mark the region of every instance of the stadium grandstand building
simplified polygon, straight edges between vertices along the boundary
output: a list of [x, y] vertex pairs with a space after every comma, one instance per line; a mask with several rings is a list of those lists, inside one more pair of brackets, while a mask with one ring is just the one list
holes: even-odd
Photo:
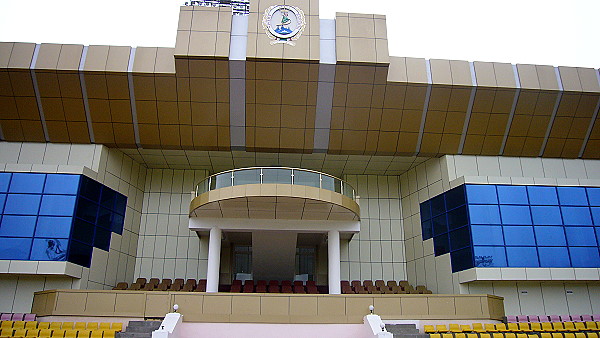
[[162, 318], [176, 303], [187, 322], [290, 323], [361, 323], [371, 304], [384, 320], [501, 320], [504, 315], [600, 314], [600, 75], [597, 69], [389, 56], [385, 15], [338, 13], [334, 19], [320, 19], [317, 0], [193, 1], [181, 7], [175, 48], [0, 42], [0, 311], [55, 316]]

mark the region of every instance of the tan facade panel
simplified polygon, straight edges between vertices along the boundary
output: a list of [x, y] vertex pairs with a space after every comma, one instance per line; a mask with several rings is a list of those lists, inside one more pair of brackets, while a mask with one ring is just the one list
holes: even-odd
[[558, 66], [562, 84], [565, 91], [582, 91], [582, 87], [577, 68], [569, 67], [559, 67]]
[[[154, 73], [155, 69], [157, 51], [157, 47], [137, 47], [135, 53], [134, 62], [132, 71], [135, 73]], [[191, 13], [190, 11], [185, 13]]]
[[70, 71], [78, 71], [81, 60], [83, 49], [83, 45], [67, 44], [63, 44], [61, 48], [60, 54], [58, 62], [57, 69], [61, 70]]
[[131, 47], [125, 46], [110, 46], [106, 66], [106, 72], [127, 72], [131, 50]]
[[85, 62], [84, 69], [86, 71], [105, 71], [110, 47], [108, 46], [91, 45], [88, 49]]
[[512, 64], [506, 63], [493, 63], [494, 67], [494, 71], [496, 80], [496, 87], [503, 87], [516, 88], [515, 76]]
[[477, 86], [482, 87], [496, 87], [497, 85], [496, 79], [495, 75], [494, 64], [490, 62], [480, 62], [476, 61], [472, 64], [474, 64], [475, 74], [477, 82]]
[[538, 77], [540, 88], [542, 90], [559, 90], [559, 86], [554, 67], [541, 65], [537, 65], [535, 66]]
[[406, 58], [406, 70], [408, 82], [419, 83], [428, 83], [427, 73], [425, 59], [421, 58]]
[[450, 64], [452, 75], [452, 84], [456, 86], [472, 86], [473, 84], [469, 62], [466, 61], [450, 60]]
[[59, 55], [60, 57], [61, 45], [59, 44], [52, 44], [44, 43], [40, 45], [40, 46], [35, 66], [35, 69], [56, 70], [58, 65]]
[[537, 73], [536, 65], [530, 65], [518, 64], [517, 69], [521, 86], [521, 88], [528, 89], [540, 89], [540, 85]]
[[9, 42], [0, 42], [0, 68], [7, 68], [9, 64], [10, 58], [14, 44], [15, 43]]
[[161, 47], [157, 48], [155, 68], [155, 73], [162, 73], [175, 74], [175, 66], [174, 55], [175, 49], [173, 48]]
[[30, 68], [31, 63], [36, 45], [33, 43], [14, 43], [10, 56], [10, 59], [8, 64], [8, 68], [21, 68], [26, 69]]
[[577, 68], [577, 70], [582, 87], [583, 92], [596, 92], [596, 93], [600, 92], [600, 78], [598, 74], [598, 70], [590, 68]]
[[432, 84], [452, 85], [452, 74], [450, 66], [450, 60], [431, 59], [430, 61]]

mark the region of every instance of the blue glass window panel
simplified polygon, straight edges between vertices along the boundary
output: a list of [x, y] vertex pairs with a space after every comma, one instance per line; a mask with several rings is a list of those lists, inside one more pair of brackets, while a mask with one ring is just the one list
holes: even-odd
[[535, 186], [529, 186], [527, 187], [530, 203], [532, 205], [558, 205], [558, 199], [555, 187]]
[[427, 220], [431, 219], [431, 215], [430, 202], [428, 201], [426, 201], [420, 204], [420, 214], [421, 220]]
[[448, 231], [447, 220], [445, 214], [441, 215], [433, 218], [432, 222], [433, 226], [433, 232], [434, 236], [449, 232]]
[[99, 210], [96, 225], [102, 227], [106, 229], [110, 229], [111, 228], [111, 224], [112, 216], [113, 212], [109, 210], [102, 207], [100, 207]]
[[274, 169], [263, 169], [262, 171], [263, 175], [262, 179], [264, 184], [265, 183], [292, 184], [292, 170], [280, 168]]
[[594, 225], [600, 226], [600, 208], [596, 207], [590, 207], [591, 211]]
[[87, 244], [93, 244], [93, 240], [95, 229], [94, 225], [83, 220], [76, 218], [74, 221], [72, 233], [72, 238]]
[[536, 244], [534, 234], [533, 227], [529, 226], [506, 226], [503, 228], [504, 234], [505, 244], [508, 246], [535, 246]]
[[76, 216], [85, 220], [92, 223], [95, 223], [98, 210], [98, 205], [84, 198], [79, 197], [77, 205]]
[[469, 215], [471, 224], [501, 224], [500, 215], [499, 210], [497, 205], [469, 205]]
[[72, 217], [62, 217], [40, 216], [37, 221], [37, 224], [35, 232], [35, 237], [60, 238], [68, 238], [71, 231]]
[[505, 248], [498, 246], [476, 246], [473, 248], [474, 256], [474, 267], [507, 267]]
[[5, 260], [27, 260], [29, 259], [32, 241], [32, 238], [4, 238], [0, 237], [0, 259]]
[[558, 206], [531, 206], [531, 211], [533, 220], [533, 224], [538, 225], [561, 225], [563, 224], [561, 215], [560, 210]]
[[451, 210], [459, 206], [466, 204], [465, 191], [464, 185], [461, 185], [457, 187], [450, 190], [445, 193], [445, 197], [446, 205], [447, 210]]
[[0, 192], [7, 192], [8, 190], [9, 185], [11, 176], [11, 173], [0, 173]]
[[489, 225], [471, 225], [472, 240], [474, 245], [504, 245], [504, 238], [501, 226]]
[[437, 256], [445, 254], [449, 252], [450, 251], [449, 240], [448, 234], [444, 234], [439, 236], [434, 237], [434, 248], [435, 256]]
[[528, 206], [519, 206], [505, 205], [501, 205], [500, 209], [502, 217], [502, 224], [520, 225], [518, 224], [527, 225], [531, 225], [532, 223], [530, 211]]
[[80, 195], [85, 197], [91, 200], [91, 201], [98, 202], [100, 198], [102, 188], [101, 184], [89, 178], [82, 176], [81, 182]]
[[527, 191], [525, 186], [509, 186], [499, 185], [497, 187], [499, 203], [502, 204], [517, 204], [528, 205], [529, 203], [527, 195]]
[[57, 216], [73, 216], [76, 199], [76, 196], [62, 195], [43, 195], [39, 215]]
[[538, 247], [539, 246], [566, 246], [566, 239], [563, 227], [551, 226], [534, 226], [534, 230]]
[[566, 227], [565, 230], [567, 238], [567, 242], [569, 246], [597, 246], [597, 241], [596, 241], [594, 228], [590, 227]]
[[598, 251], [598, 247], [570, 247], [569, 250], [571, 258], [571, 263], [573, 267], [600, 267], [600, 256]]
[[113, 214], [111, 225], [111, 231], [114, 232], [118, 234], [122, 234], [124, 222], [124, 216], [117, 214]]
[[95, 231], [96, 229], [94, 240], [94, 247], [107, 251], [109, 251], [111, 237], [111, 233], [109, 230], [98, 227], [96, 227]]
[[67, 257], [68, 241], [67, 239], [46, 238], [40, 239], [37, 238], [33, 240], [33, 244], [31, 252], [30, 260], [57, 261], [65, 261]]
[[588, 197], [589, 204], [592, 206], [600, 206], [600, 188], [593, 188], [589, 187], [591, 188], [586, 188]]
[[468, 224], [468, 215], [466, 206], [462, 206], [460, 207], [455, 209], [448, 212], [447, 215], [448, 221], [448, 225], [450, 230], [456, 229]]
[[466, 185], [466, 189], [467, 199], [469, 204], [498, 204], [498, 202], [495, 185]]
[[456, 272], [465, 270], [473, 267], [473, 256], [472, 249], [469, 247], [463, 249], [451, 252], [451, 260], [452, 272]]
[[119, 214], [121, 215], [125, 215], [127, 201], [127, 197], [119, 193], [117, 193], [116, 196], [116, 200], [115, 207], [114, 211]]
[[4, 210], [4, 206], [6, 198], [6, 194], [0, 194], [0, 214], [2, 214]]
[[561, 207], [564, 223], [566, 225], [592, 225], [592, 221], [590, 213], [590, 209], [587, 207]]
[[426, 240], [432, 238], [433, 236], [432, 222], [429, 219], [428, 221], [424, 221], [420, 224], [422, 224], [422, 234], [423, 240]]
[[506, 248], [508, 263], [508, 267], [539, 267], [539, 263], [537, 251], [536, 247], [508, 247]]
[[540, 262], [540, 267], [571, 267], [571, 264], [567, 248], [565, 247], [538, 247], [538, 251]]
[[471, 246], [471, 236], [469, 230], [469, 228], [465, 226], [465, 227], [449, 232], [450, 242], [450, 247], [452, 251], [460, 249]]
[[58, 194], [73, 195], [77, 194], [78, 190], [80, 177], [79, 175], [61, 174], [48, 174], [47, 177], [44, 189], [44, 194]]
[[3, 215], [0, 227], [0, 236], [23, 237], [33, 237], [34, 232], [37, 218], [36, 216], [25, 216]]
[[41, 197], [41, 195], [14, 194], [8, 194], [7, 196], [4, 213], [7, 214], [35, 215], [39, 214], [38, 213]]
[[587, 198], [586, 191], [584, 187], [557, 187], [558, 194], [559, 198], [560, 205], [574, 205], [585, 206], [589, 205]]
[[68, 255], [68, 261], [85, 267], [90, 267], [92, 252], [92, 246], [88, 245], [75, 241], [71, 241], [69, 245], [70, 249]]
[[444, 195], [442, 194], [435, 197], [430, 200], [431, 204], [431, 209], [432, 217], [445, 213], [446, 209], [444, 199]]
[[9, 192], [16, 193], [42, 193], [46, 176], [46, 174], [24, 173], [13, 173], [11, 182]]
[[110, 210], [114, 210], [116, 198], [116, 192], [113, 190], [106, 187], [104, 187], [102, 191], [100, 205]]

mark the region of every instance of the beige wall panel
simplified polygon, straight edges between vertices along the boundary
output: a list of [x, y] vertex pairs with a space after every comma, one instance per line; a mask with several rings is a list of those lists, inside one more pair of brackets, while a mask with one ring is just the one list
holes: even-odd
[[217, 32], [216, 42], [215, 47], [215, 57], [219, 57], [226, 58], [229, 56], [230, 42], [230, 33], [228, 32]]
[[531, 65], [517, 64], [517, 69], [519, 76], [519, 80], [522, 88], [527, 89], [540, 89], [540, 85], [537, 74], [536, 67], [535, 65]]
[[155, 73], [164, 73], [175, 74], [175, 62], [174, 58], [175, 48], [158, 47], [157, 50], [155, 68]]
[[600, 92], [600, 85], [597, 73], [598, 70], [591, 68], [577, 68], [577, 70], [580, 80], [582, 86], [582, 90], [586, 92]]
[[494, 64], [490, 62], [481, 62], [475, 61], [474, 64], [475, 74], [477, 82], [477, 86], [494, 87], [497, 85], [495, 75]]
[[189, 47], [191, 31], [183, 31], [179, 30], [181, 31], [177, 31], [176, 37], [176, 41], [174, 53], [176, 55], [187, 55], [189, 50]]
[[178, 30], [191, 30], [192, 17], [193, 11], [189, 10], [188, 9], [189, 6], [181, 6], [180, 8], [178, 24]]
[[387, 31], [386, 16], [384, 15], [379, 15], [375, 14], [374, 16], [375, 28], [375, 37], [379, 39], [387, 39]]
[[496, 81], [496, 85], [499, 87], [503, 87], [516, 88], [515, 76], [513, 68], [510, 63], [493, 63]]
[[109, 53], [109, 46], [91, 45], [88, 49], [84, 66], [84, 71], [105, 71], [108, 57]]
[[340, 37], [336, 38], [336, 57], [337, 61], [344, 62], [350, 62], [351, 60], [350, 49], [350, 38], [346, 37]]
[[286, 5], [290, 5], [298, 7], [304, 11], [306, 15], [318, 15], [318, 4], [313, 1], [305, 0], [286, 0], [284, 1], [279, 2], [281, 3], [285, 3]]
[[[170, 294], [166, 293], [165, 294], [159, 293], [146, 293], [145, 312], [145, 316], [150, 317], [163, 317], [167, 313], [171, 311], [171, 299]], [[180, 312], [182, 312], [182, 308]]]
[[34, 50], [36, 45], [33, 43], [14, 43], [8, 65], [8, 68], [22, 68], [26, 69], [30, 68], [31, 63], [33, 56]]
[[571, 67], [559, 67], [558, 66], [562, 84], [565, 91], [582, 91], [582, 87], [577, 68]]
[[450, 65], [450, 60], [435, 59], [431, 59], [430, 62], [432, 82], [434, 84], [439, 84], [452, 85], [452, 77]]
[[156, 58], [157, 48], [153, 47], [138, 47], [135, 53], [134, 62], [132, 71], [135, 73], [154, 73]]
[[140, 317], [144, 315], [146, 298], [145, 293], [135, 292], [137, 293], [118, 293], [115, 300], [115, 312], [121, 313], [125, 316], [140, 316]]
[[398, 318], [398, 316], [402, 314], [401, 297], [387, 298], [383, 298], [375, 297], [373, 304], [375, 308], [375, 313], [379, 315], [384, 319], [391, 319]]
[[60, 70], [78, 71], [80, 63], [83, 50], [83, 45], [67, 44], [62, 45], [57, 68]]
[[535, 66], [537, 72], [540, 88], [543, 90], [559, 90], [559, 87], [555, 72], [554, 67], [550, 66], [540, 65]]
[[[179, 294], [175, 293], [173, 296], [173, 303], [179, 305], [179, 312], [185, 314], [184, 321], [202, 321], [203, 307], [203, 302], [204, 294], [199, 293], [197, 294], [191, 294], [185, 293]], [[160, 315], [164, 317], [164, 314]]]
[[231, 30], [232, 12], [228, 7], [219, 7], [219, 14], [217, 27], [217, 31], [222, 32], [228, 32], [228, 34]]
[[388, 43], [387, 39], [377, 39], [375, 40], [376, 44], [376, 56], [377, 54], [376, 61], [378, 63], [382, 63], [386, 64], [389, 63], [389, 54]]
[[43, 71], [36, 71], [36, 76], [41, 97], [49, 97], [60, 98], [60, 92], [58, 82], [58, 78], [55, 72]]
[[127, 46], [110, 46], [107, 61], [106, 67], [106, 71], [115, 72], [127, 72], [131, 49], [131, 47]]
[[346, 298], [340, 297], [319, 297], [318, 300], [317, 309], [319, 317], [325, 322], [335, 323], [340, 321], [345, 322], [346, 320]]
[[220, 294], [221, 295], [214, 295], [206, 294], [203, 299], [203, 321], [229, 321], [230, 314], [232, 309], [231, 304], [232, 300], [232, 296]]
[[290, 306], [289, 313], [291, 318], [290, 319], [291, 322], [300, 323], [304, 322], [309, 323], [314, 323], [318, 318], [318, 297], [301, 297], [290, 297]]
[[188, 54], [196, 56], [214, 56], [215, 54], [216, 41], [217, 37], [216, 32], [202, 32], [192, 31], [190, 37]]
[[231, 305], [231, 309], [232, 319], [244, 316], [253, 316], [260, 315], [260, 310], [261, 297], [236, 295], [235, 297], [232, 297]]
[[54, 44], [44, 43], [40, 45], [39, 52], [36, 62], [35, 69], [48, 69], [55, 70], [57, 67], [60, 53], [61, 49], [61, 44]]
[[368, 38], [375, 38], [375, 23], [373, 18], [361, 18], [355, 17], [351, 15], [349, 18], [349, 37]]
[[216, 32], [219, 19], [219, 7], [206, 7], [202, 6], [200, 7], [194, 8], [191, 24], [191, 31]]
[[57, 302], [54, 313], [57, 315], [79, 315], [85, 312], [86, 301], [87, 297], [87, 293], [67, 292], [60, 292], [57, 297]]
[[443, 316], [448, 315], [452, 316], [456, 314], [455, 303], [455, 297], [427, 297], [428, 307], [429, 311], [429, 315], [434, 317], [443, 318]]
[[90, 316], [94, 316], [111, 315], [114, 313], [115, 305], [116, 294], [112, 293], [93, 293], [89, 292], [87, 296], [86, 306], [83, 314]]
[[376, 47], [376, 39], [358, 38], [354, 38], [350, 37], [350, 53], [352, 62], [360, 62], [375, 63], [377, 62]]
[[472, 83], [471, 73], [470, 69], [469, 62], [465, 61], [451, 60], [450, 64], [452, 75], [452, 81], [453, 85], [472, 86], [473, 82]]
[[350, 32], [349, 21], [348, 13], [336, 13], [335, 23], [336, 25], [336, 41], [338, 37], [348, 37], [350, 36]]
[[484, 316], [484, 314], [481, 305], [481, 297], [455, 297], [455, 310], [457, 316], [461, 316], [467, 318], [480, 318]]
[[270, 297], [266, 296], [261, 298], [261, 313], [263, 316], [261, 322], [275, 322], [284, 321], [288, 318], [289, 312], [290, 301], [290, 297], [278, 296], [280, 297]]
[[406, 58], [406, 69], [408, 82], [421, 83], [428, 83], [426, 66], [425, 59], [421, 58]]
[[401, 302], [402, 310], [402, 314], [408, 314], [416, 316], [420, 316], [427, 315], [429, 311], [427, 297], [403, 297]]
[[7, 68], [9, 64], [10, 58], [11, 53], [14, 45], [14, 43], [8, 42], [0, 42], [0, 68]]
[[46, 310], [46, 306], [48, 299], [48, 297], [49, 293], [36, 293], [38, 294], [34, 294], [33, 301], [31, 309], [31, 313], [35, 313], [39, 316], [45, 315], [47, 314]]
[[350, 323], [356, 322], [360, 322], [365, 315], [369, 313], [369, 306], [374, 304], [374, 296], [370, 295], [367, 295], [359, 297], [346, 298], [346, 314]]

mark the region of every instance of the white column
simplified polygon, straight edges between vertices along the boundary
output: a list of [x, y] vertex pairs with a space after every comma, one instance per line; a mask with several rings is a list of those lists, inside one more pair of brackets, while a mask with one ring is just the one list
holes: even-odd
[[341, 294], [340, 275], [340, 236], [338, 230], [332, 230], [328, 232], [328, 274], [329, 294]]
[[210, 229], [209, 239], [208, 258], [207, 279], [206, 292], [218, 292], [219, 281], [220, 267], [221, 238], [221, 229], [214, 227]]

